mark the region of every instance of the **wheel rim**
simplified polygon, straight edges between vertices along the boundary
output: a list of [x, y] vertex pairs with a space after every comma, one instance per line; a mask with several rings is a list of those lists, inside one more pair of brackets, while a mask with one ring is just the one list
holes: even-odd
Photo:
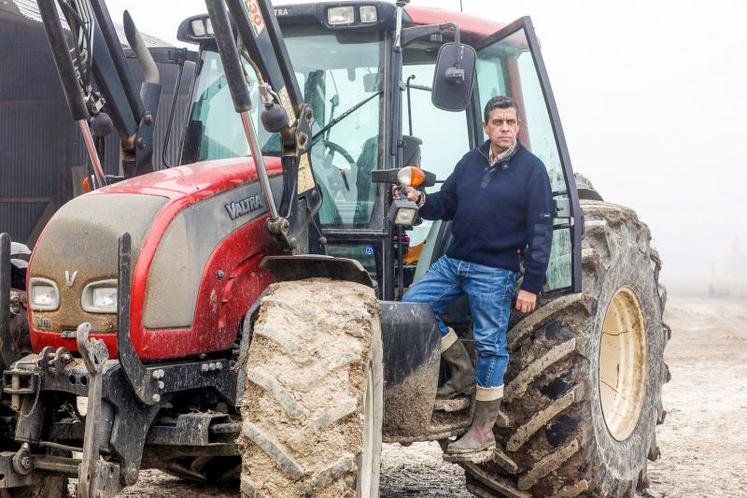
[[359, 498], [372, 498], [372, 481], [373, 475], [372, 471], [374, 459], [374, 432], [375, 428], [374, 417], [374, 396], [373, 365], [369, 364], [366, 377], [366, 391], [363, 410], [364, 419], [362, 447], [361, 453], [361, 465], [359, 469]]
[[611, 435], [618, 441], [623, 441], [631, 435], [638, 421], [642, 409], [645, 392], [646, 368], [646, 345], [645, 324], [640, 302], [632, 289], [625, 287], [616, 292], [606, 312], [602, 332], [599, 356], [599, 379], [600, 399], [604, 420]]

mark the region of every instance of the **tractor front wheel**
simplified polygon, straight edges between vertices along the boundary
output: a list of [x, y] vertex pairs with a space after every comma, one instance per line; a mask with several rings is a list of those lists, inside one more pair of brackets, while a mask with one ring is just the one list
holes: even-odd
[[319, 279], [273, 283], [259, 308], [246, 363], [247, 385], [242, 404], [242, 432], [239, 441], [242, 456], [241, 493], [249, 497], [340, 497], [373, 498], [378, 496], [383, 412], [383, 371], [379, 305], [372, 289], [357, 283]]

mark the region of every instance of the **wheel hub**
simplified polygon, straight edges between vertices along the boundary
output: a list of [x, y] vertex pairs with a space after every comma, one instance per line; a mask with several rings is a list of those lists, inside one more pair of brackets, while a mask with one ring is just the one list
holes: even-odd
[[639, 419], [645, 394], [646, 376], [646, 345], [645, 324], [640, 302], [632, 289], [625, 287], [617, 291], [611, 301], [606, 313], [603, 326], [599, 354], [599, 378], [600, 398], [604, 420], [611, 435], [618, 441], [623, 441], [631, 435]]

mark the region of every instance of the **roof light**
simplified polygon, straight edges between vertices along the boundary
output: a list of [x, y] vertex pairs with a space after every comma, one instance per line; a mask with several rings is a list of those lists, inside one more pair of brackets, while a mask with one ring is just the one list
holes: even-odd
[[378, 18], [377, 10], [376, 6], [370, 5], [361, 6], [359, 10], [360, 20], [363, 23], [373, 23], [377, 22]]
[[182, 42], [200, 44], [210, 41], [214, 39], [214, 32], [211, 20], [208, 15], [203, 14], [195, 16], [189, 17], [181, 22], [177, 31], [177, 39]]
[[203, 19], [196, 19], [191, 22], [192, 32], [195, 37], [202, 37], [206, 35], [206, 31], [205, 24]]
[[354, 10], [353, 6], [344, 6], [342, 7], [332, 7], [328, 9], [327, 14], [328, 23], [333, 26], [354, 24]]

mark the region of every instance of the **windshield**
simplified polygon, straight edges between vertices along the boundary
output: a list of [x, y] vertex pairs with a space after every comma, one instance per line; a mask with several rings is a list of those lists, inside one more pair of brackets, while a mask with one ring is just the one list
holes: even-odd
[[[317, 26], [288, 26], [283, 29], [284, 38], [305, 101], [314, 111], [312, 163], [315, 177], [324, 197], [320, 218], [322, 225], [340, 227], [366, 226], [369, 222], [376, 198], [376, 189], [371, 180], [370, 172], [378, 167], [379, 157], [382, 65], [381, 60], [382, 48], [381, 33], [375, 32], [349, 34], [329, 32]], [[196, 84], [185, 149], [187, 160], [202, 161], [250, 155], [239, 119], [234, 110], [218, 53], [211, 50], [203, 50], [200, 73]], [[278, 137], [257, 126], [264, 154], [278, 155]], [[256, 85], [252, 85], [252, 101], [257, 108], [259, 102]], [[259, 113], [255, 108], [254, 115], [255, 123], [259, 123]], [[254, 76], [247, 65], [247, 75]]]

